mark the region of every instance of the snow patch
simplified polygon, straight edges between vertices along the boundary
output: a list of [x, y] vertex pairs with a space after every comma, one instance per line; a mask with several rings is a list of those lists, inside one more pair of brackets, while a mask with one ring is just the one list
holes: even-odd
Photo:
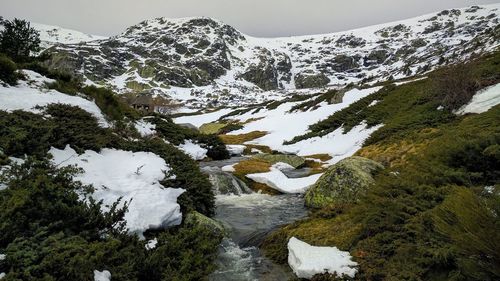
[[145, 248], [148, 250], [151, 250], [155, 248], [156, 248], [156, 247], [158, 243], [157, 237], [153, 239], [148, 241], [146, 245], [145, 244]]
[[38, 106], [41, 107], [55, 103], [68, 104], [73, 106], [77, 106], [93, 115], [93, 116], [97, 118], [101, 126], [105, 127], [109, 127], [109, 125], [101, 111], [93, 101], [90, 101], [80, 97], [67, 95], [54, 90], [41, 89], [43, 82], [51, 81], [32, 71], [23, 71], [28, 77], [28, 81], [19, 81], [19, 85], [12, 87], [7, 87], [0, 85], [0, 110], [8, 111], [21, 110], [27, 111], [35, 113], [39, 113], [43, 110], [34, 108]]
[[156, 130], [156, 125], [151, 123], [150, 123], [143, 119], [138, 121], [134, 124], [135, 126], [135, 127], [142, 137], [145, 137], [150, 136], [156, 134], [155, 128]]
[[500, 104], [500, 83], [493, 86], [491, 86], [476, 93], [468, 104], [459, 109], [455, 114], [462, 115], [469, 113], [482, 113], [487, 111], [496, 105]]
[[269, 172], [263, 173], [248, 174], [245, 176], [257, 182], [265, 184], [283, 193], [303, 193], [311, 186], [320, 178], [321, 174], [317, 174], [306, 177], [300, 178], [289, 178], [278, 168], [283, 168], [285, 165], [273, 165]]
[[92, 184], [95, 190], [92, 196], [96, 201], [103, 200], [103, 211], [108, 210], [111, 205], [122, 197], [121, 205], [129, 201], [128, 211], [124, 216], [129, 232], [141, 234], [147, 229], [163, 228], [168, 226], [181, 224], [182, 216], [177, 199], [185, 190], [178, 188], [165, 188], [159, 183], [171, 169], [162, 158], [150, 152], [133, 152], [111, 149], [104, 149], [99, 153], [89, 150], [80, 156], [71, 147], [67, 146], [64, 150], [53, 148], [49, 151], [53, 156], [52, 162], [59, 166], [75, 165], [82, 168], [84, 172], [75, 176], [75, 180], [79, 180], [84, 184]]
[[94, 281], [110, 281], [111, 279], [111, 274], [108, 270], [98, 271], [99, 270], [94, 270]]
[[222, 167], [221, 170], [225, 172], [234, 172], [236, 171], [234, 167], [237, 164], [232, 164], [234, 165], [227, 165]]
[[291, 237], [288, 243], [288, 262], [294, 273], [300, 278], [311, 279], [315, 274], [330, 273], [336, 273], [341, 276], [345, 274], [353, 279], [357, 271], [356, 267], [357, 263], [351, 260], [351, 256], [349, 252], [341, 251], [335, 247], [320, 247], [312, 246], [294, 237]]
[[226, 145], [226, 148], [230, 154], [230, 155], [235, 156], [239, 156], [243, 154], [243, 153], [246, 148], [246, 146], [242, 145]]
[[191, 140], [185, 140], [185, 142], [177, 147], [189, 155], [192, 159], [197, 160], [202, 160], [207, 157], [206, 152], [207, 154], [208, 150], [195, 143]]

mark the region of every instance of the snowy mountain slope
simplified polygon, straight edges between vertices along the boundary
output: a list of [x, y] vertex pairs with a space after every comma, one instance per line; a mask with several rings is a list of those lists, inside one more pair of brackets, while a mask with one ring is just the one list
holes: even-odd
[[87, 34], [75, 30], [67, 29], [56, 26], [48, 25], [37, 23], [31, 22], [31, 26], [39, 32], [42, 43], [42, 49], [46, 49], [56, 44], [77, 44], [82, 42], [86, 42], [98, 40], [103, 40], [109, 38], [107, 37]]
[[49, 50], [54, 56], [48, 63], [53, 68], [70, 71], [88, 81], [113, 87], [120, 92], [141, 91], [148, 88], [196, 106], [239, 105], [280, 98], [300, 90], [306, 93], [317, 91], [311, 89], [356, 83], [381, 81], [392, 77], [397, 79], [425, 72], [437, 66], [459, 60], [475, 53], [483, 53], [498, 47], [500, 40], [500, 3], [461, 9], [448, 10], [407, 20], [330, 34], [280, 38], [257, 38], [245, 35], [232, 27], [219, 21], [208, 18], [152, 19], [131, 27], [120, 35], [104, 40], [79, 44], [69, 44], [59, 45]]

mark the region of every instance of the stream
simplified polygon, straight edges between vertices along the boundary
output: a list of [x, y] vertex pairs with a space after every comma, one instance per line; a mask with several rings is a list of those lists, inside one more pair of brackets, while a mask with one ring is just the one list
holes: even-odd
[[[257, 280], [272, 281], [288, 280], [294, 275], [288, 267], [275, 264], [263, 256], [258, 246], [267, 234], [281, 225], [290, 223], [306, 216], [308, 212], [304, 206], [303, 196], [297, 195], [282, 195], [272, 196], [253, 192], [244, 183], [228, 172], [224, 172], [219, 168], [237, 163], [246, 158], [238, 157], [225, 160], [200, 163], [201, 170], [209, 175], [210, 180], [213, 184], [216, 195], [216, 214], [214, 218], [223, 224], [229, 233], [220, 245], [218, 257], [216, 261], [218, 269], [208, 277], [211, 281], [240, 281]], [[306, 172], [297, 171], [292, 176], [296, 176]]]

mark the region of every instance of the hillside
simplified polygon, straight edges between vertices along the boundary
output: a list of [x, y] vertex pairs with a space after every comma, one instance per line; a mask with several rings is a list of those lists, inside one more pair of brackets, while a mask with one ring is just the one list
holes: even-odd
[[444, 11], [407, 20], [331, 34], [268, 39], [251, 37], [219, 21], [208, 18], [193, 18], [175, 19], [159, 18], [145, 21], [129, 28], [123, 33], [108, 39], [78, 44], [64, 44], [55, 46], [48, 51], [53, 55], [48, 67], [73, 73], [88, 83], [108, 86], [121, 93], [146, 89], [152, 89], [176, 99], [189, 102], [189, 106], [245, 105], [284, 97], [293, 92], [311, 93], [319, 90], [298, 90], [345, 85], [350, 83], [373, 82], [402, 78], [426, 72], [440, 65], [458, 61], [474, 54], [492, 50], [499, 43], [499, 4]]

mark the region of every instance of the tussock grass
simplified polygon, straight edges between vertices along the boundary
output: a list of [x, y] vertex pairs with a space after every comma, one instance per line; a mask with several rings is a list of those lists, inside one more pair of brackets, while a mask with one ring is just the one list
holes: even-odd
[[264, 131], [254, 131], [249, 133], [236, 135], [220, 135], [220, 137], [225, 144], [242, 144], [248, 141], [250, 141], [264, 136], [268, 133]]

